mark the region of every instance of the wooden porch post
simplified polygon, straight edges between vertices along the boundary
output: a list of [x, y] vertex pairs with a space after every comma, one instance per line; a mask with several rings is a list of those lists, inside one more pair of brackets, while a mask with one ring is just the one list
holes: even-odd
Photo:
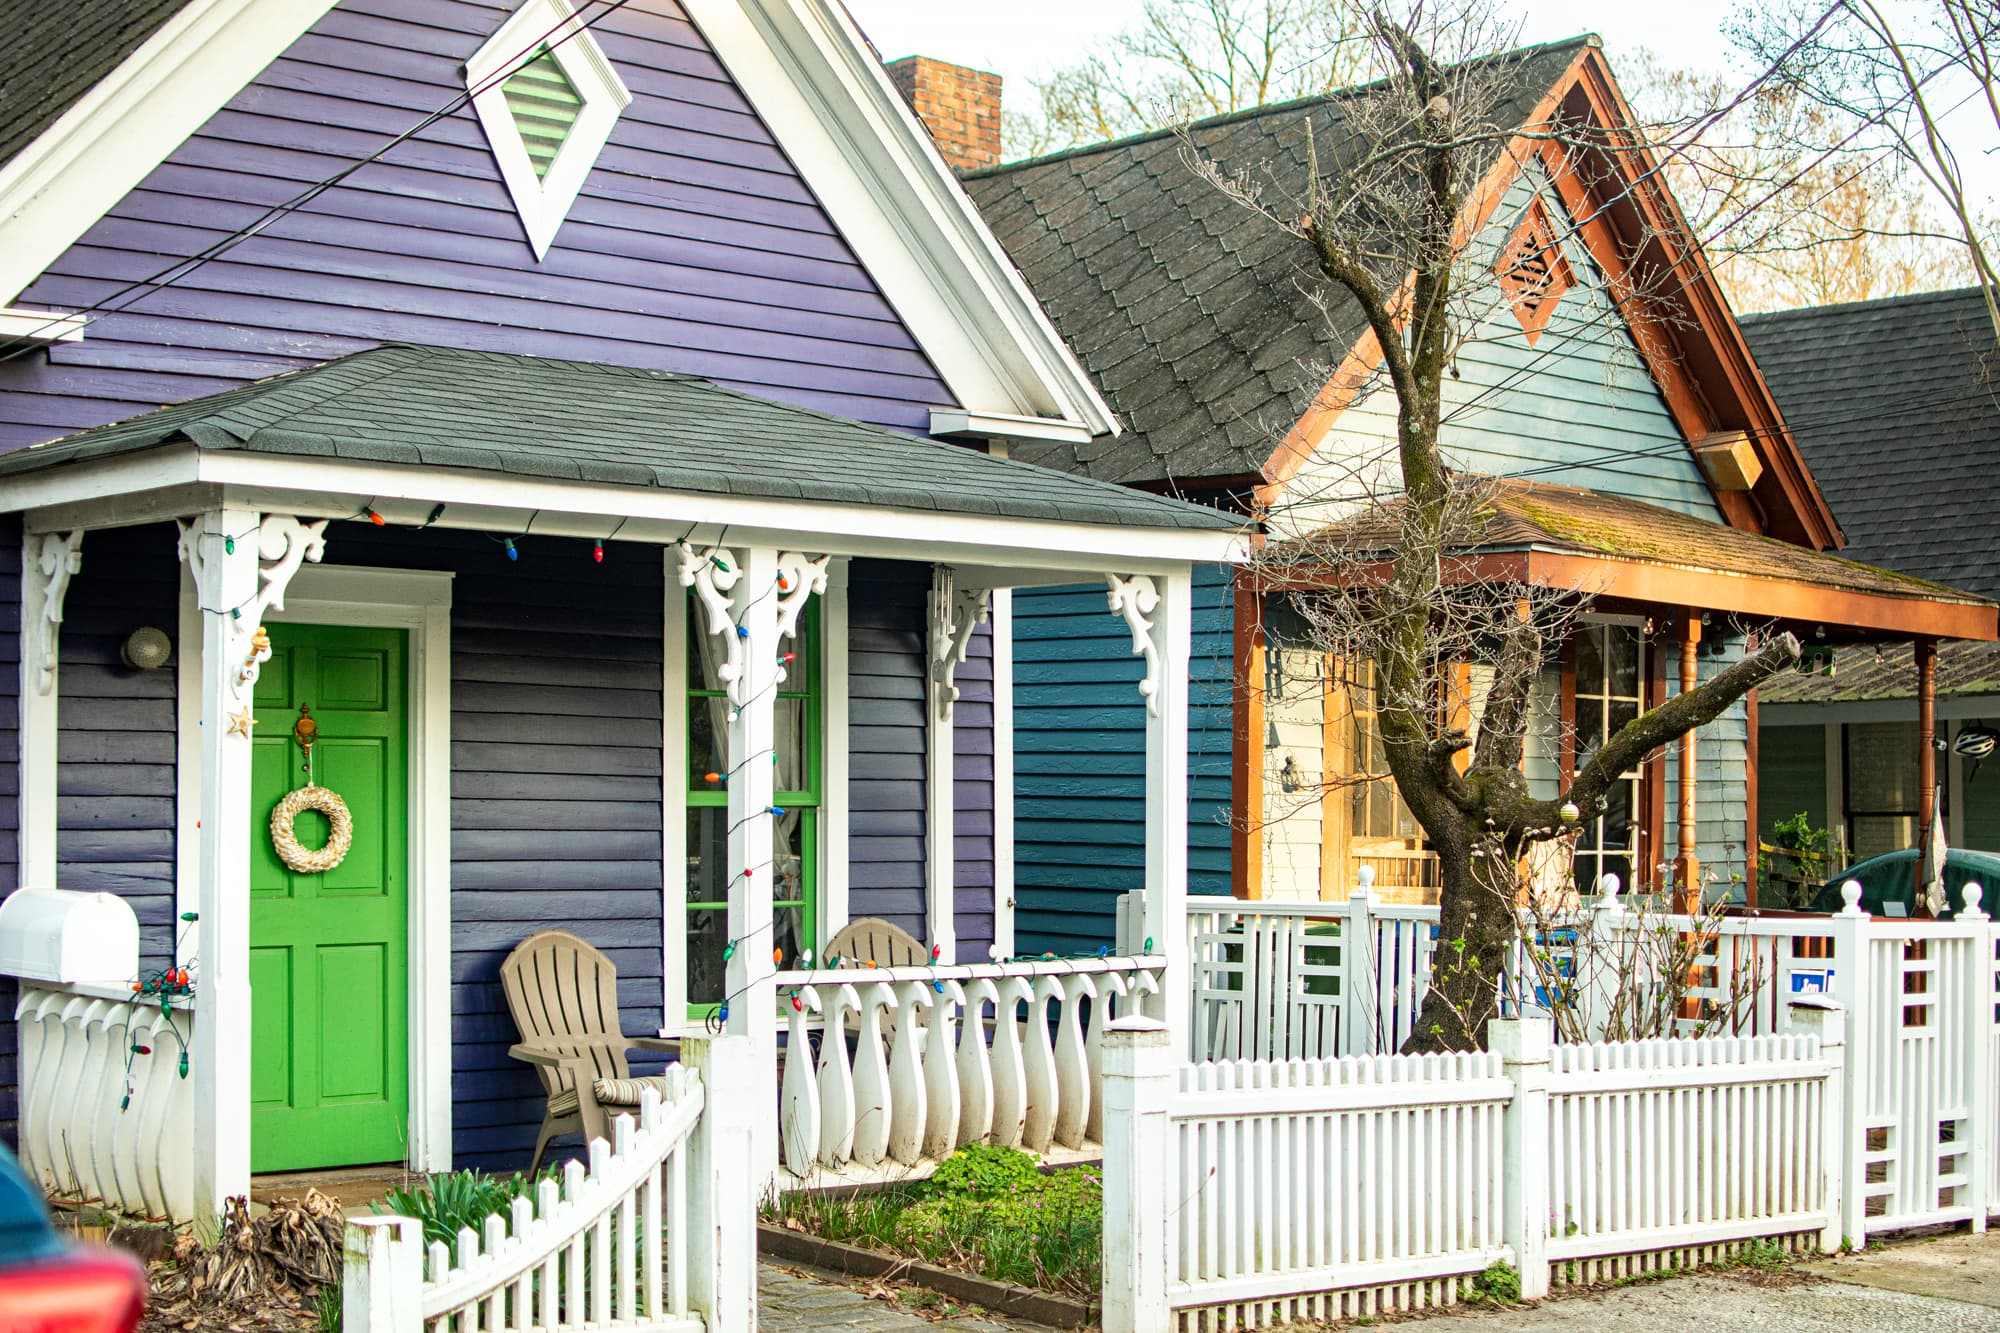
[[[1700, 863], [1697, 851], [1697, 754], [1696, 731], [1691, 729], [1680, 738], [1678, 761], [1678, 823], [1675, 874], [1677, 911], [1688, 913], [1698, 912], [1701, 908]], [[1701, 633], [1700, 612], [1694, 608], [1683, 608], [1680, 643], [1680, 691], [1684, 694], [1693, 692], [1698, 686], [1698, 649]]]
[[[770, 548], [748, 548], [736, 566], [741, 573], [731, 589], [731, 611], [742, 650], [739, 691], [728, 714], [728, 752], [733, 770], [728, 779], [728, 935], [732, 942], [725, 965], [724, 1031], [749, 1037], [755, 1069], [775, 1070], [777, 1005], [774, 958], [774, 795], [775, 699], [778, 646], [777, 552]], [[754, 1097], [743, 1107], [728, 1107], [723, 1113], [748, 1117], [756, 1173], [751, 1192], [761, 1197], [777, 1164], [776, 1106], [771, 1097]]]
[[955, 920], [955, 705], [959, 692], [954, 680], [955, 669], [967, 659], [973, 630], [988, 617], [988, 594], [984, 589], [959, 590], [952, 568], [935, 565], [928, 605], [928, 652], [926, 762], [926, 939], [943, 964], [958, 962]]
[[[196, 1000], [190, 1074], [195, 1085], [192, 1133], [196, 1218], [215, 1218], [231, 1195], [248, 1194], [251, 1166], [250, 1094], [252, 1023], [249, 971], [250, 845], [254, 832], [250, 796], [253, 751], [250, 690], [238, 687], [258, 620], [260, 514], [250, 509], [226, 507], [207, 512], [182, 534], [183, 556], [192, 571], [201, 620], [199, 858], [196, 924]], [[251, 621], [247, 632], [237, 611], [248, 604]]]
[[1936, 850], [1932, 842], [1931, 831], [1936, 814], [1936, 727], [1935, 704], [1936, 672], [1936, 639], [1921, 636], [1913, 642], [1917, 680], [1918, 735], [1917, 776], [1919, 791], [1919, 824], [1916, 837], [1923, 854], [1916, 859], [1916, 900], [1918, 915], [1929, 915], [1924, 890], [1930, 876], [1930, 869]]
[[[1145, 936], [1152, 940], [1152, 953], [1168, 958], [1169, 976], [1164, 986], [1163, 1015], [1178, 1049], [1190, 1038], [1191, 988], [1187, 939], [1187, 840], [1189, 675], [1191, 652], [1192, 579], [1186, 568], [1157, 579], [1157, 605], [1135, 618], [1134, 607], [1123, 608], [1138, 640], [1143, 633], [1152, 689], [1148, 692], [1146, 738]], [[1127, 593], [1138, 593], [1139, 578], [1126, 583]], [[1113, 607], [1119, 609], [1119, 584], [1113, 584]]]

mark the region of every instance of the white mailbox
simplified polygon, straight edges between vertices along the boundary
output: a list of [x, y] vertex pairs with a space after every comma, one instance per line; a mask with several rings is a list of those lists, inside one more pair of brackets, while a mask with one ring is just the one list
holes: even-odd
[[57, 983], [128, 986], [138, 978], [139, 936], [137, 920], [129, 904], [114, 894], [23, 887], [0, 902], [0, 974]]

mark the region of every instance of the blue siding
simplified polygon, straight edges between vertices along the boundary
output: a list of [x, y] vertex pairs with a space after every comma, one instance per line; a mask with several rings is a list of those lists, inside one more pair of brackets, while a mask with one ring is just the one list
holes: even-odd
[[[21, 605], [21, 523], [18, 515], [0, 515], [0, 898], [13, 890], [18, 884], [19, 779], [18, 705]], [[0, 1021], [0, 1053], [0, 1142], [18, 1148], [17, 1126], [18, 1118], [17, 1075], [18, 1031], [11, 1018], [16, 997], [14, 980], [0, 976]]]
[[[1712, 494], [1613, 300], [1603, 275], [1581, 242], [1572, 236], [1563, 245], [1577, 283], [1558, 302], [1547, 327], [1533, 345], [1509, 308], [1498, 303], [1459, 350], [1446, 388], [1444, 445], [1456, 462], [1468, 471], [1580, 487], [1645, 502], [1713, 521], [1722, 519]], [[1274, 515], [1280, 524], [1312, 517], [1311, 501], [1351, 492], [1354, 459], [1375, 459], [1395, 438], [1395, 396], [1384, 382], [1343, 412], [1332, 435], [1288, 490], [1284, 504], [1300, 511]], [[1474, 248], [1474, 264], [1485, 263], [1510, 236], [1538, 193], [1559, 228], [1567, 215], [1538, 168], [1514, 183]]]
[[[1144, 886], [1144, 705], [1136, 689], [1141, 669], [1123, 621], [1109, 614], [1102, 586], [1018, 590], [1015, 596], [1016, 844], [1017, 947], [1023, 952], [1081, 952], [1112, 941], [1115, 896]], [[1233, 609], [1231, 573], [1220, 566], [1196, 569], [1191, 679], [1189, 840], [1190, 893], [1230, 893], [1230, 768], [1232, 751]]]
[[[632, 0], [593, 29], [634, 96], [548, 256], [536, 263], [473, 112], [465, 107], [297, 212], [174, 284], [93, 323], [89, 339], [0, 365], [0, 450], [48, 438], [394, 339], [699, 373], [731, 386], [881, 424], [924, 430], [929, 406], [952, 402], [948, 391], [733, 82], [673, 0]], [[79, 308], [206, 246], [390, 139], [464, 89], [458, 68], [514, 8], [491, 0], [345, 0], [173, 154], [21, 297], [22, 304]]]

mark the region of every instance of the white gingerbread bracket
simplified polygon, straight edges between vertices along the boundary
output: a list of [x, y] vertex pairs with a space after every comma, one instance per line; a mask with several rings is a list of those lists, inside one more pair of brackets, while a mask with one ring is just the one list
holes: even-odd
[[39, 613], [32, 628], [31, 653], [36, 670], [35, 685], [38, 694], [50, 695], [55, 688], [65, 597], [71, 578], [80, 571], [82, 529], [67, 533], [30, 534], [26, 540], [24, 574], [40, 581]]
[[1108, 603], [1112, 613], [1122, 615], [1133, 635], [1133, 654], [1145, 657], [1145, 669], [1139, 687], [1150, 714], [1159, 716], [1160, 655], [1152, 619], [1160, 601], [1155, 579], [1145, 575], [1121, 576], [1108, 572], [1105, 577], [1109, 586]]
[[988, 617], [988, 592], [984, 589], [957, 590], [955, 586], [955, 571], [945, 565], [935, 568], [929, 603], [929, 644], [931, 691], [936, 718], [941, 722], [952, 722], [954, 707], [961, 693], [955, 683], [955, 670], [966, 661], [975, 627]]
[[[777, 557], [777, 626], [779, 638], [783, 640], [795, 637], [798, 622], [811, 596], [823, 594], [827, 586], [830, 556], [809, 557], [799, 552], [780, 552]], [[777, 672], [777, 679], [781, 684], [788, 675], [781, 663]]]
[[[253, 541], [260, 572], [257, 593], [238, 607], [204, 607], [204, 612], [227, 616], [227, 661], [237, 663], [231, 694], [238, 703], [246, 702], [272, 649], [263, 620], [271, 610], [283, 610], [286, 591], [303, 562], [323, 560], [327, 519], [307, 523], [288, 515], [263, 515], [254, 530], [239, 536], [201, 531], [198, 520], [180, 521], [179, 556], [188, 563], [198, 594], [209, 586], [204, 574], [208, 561], [230, 555], [239, 539]], [[207, 550], [203, 543], [222, 549]]]
[[732, 614], [730, 594], [741, 578], [741, 569], [734, 554], [724, 547], [702, 549], [683, 543], [679, 553], [679, 576], [682, 586], [692, 589], [705, 611], [710, 634], [724, 636], [726, 647], [717, 674], [733, 706], [740, 709], [744, 703], [743, 638]]

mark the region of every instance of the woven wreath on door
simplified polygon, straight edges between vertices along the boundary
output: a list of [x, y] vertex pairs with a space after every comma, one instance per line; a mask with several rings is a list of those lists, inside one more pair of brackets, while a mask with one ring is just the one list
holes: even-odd
[[[298, 873], [315, 874], [330, 871], [341, 863], [352, 847], [353, 819], [344, 799], [329, 789], [314, 784], [292, 791], [277, 804], [270, 818], [270, 833], [274, 849], [286, 866]], [[307, 810], [317, 810], [328, 818], [331, 828], [326, 844], [316, 850], [305, 848], [295, 835], [296, 816]]]

